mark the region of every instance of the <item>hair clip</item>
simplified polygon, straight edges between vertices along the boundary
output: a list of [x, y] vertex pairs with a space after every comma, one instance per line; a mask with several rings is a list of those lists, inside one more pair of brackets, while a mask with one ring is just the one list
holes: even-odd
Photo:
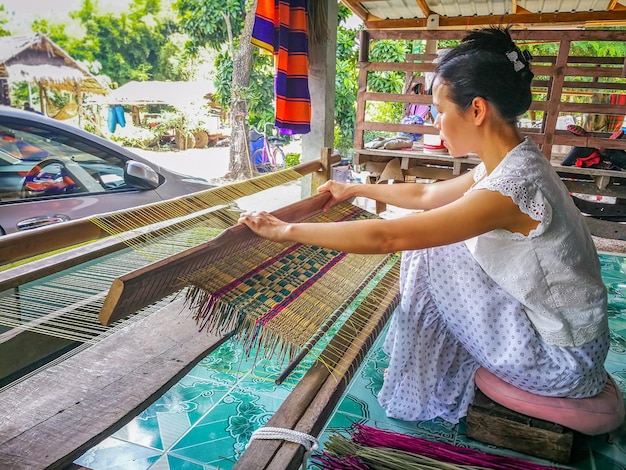
[[515, 72], [518, 72], [524, 68], [533, 58], [532, 54], [526, 50], [522, 51], [517, 47], [513, 50], [509, 51], [505, 53], [506, 56], [513, 65]]
[[514, 50], [510, 51], [505, 54], [509, 61], [513, 64], [515, 72], [518, 72], [524, 68], [524, 64], [520, 59], [520, 55], [518, 54], [519, 48], [518, 50]]

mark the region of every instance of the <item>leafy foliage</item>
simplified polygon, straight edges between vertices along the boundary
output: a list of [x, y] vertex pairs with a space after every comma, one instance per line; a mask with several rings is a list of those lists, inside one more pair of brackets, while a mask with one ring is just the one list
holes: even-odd
[[[374, 42], [370, 54], [370, 60], [374, 62], [382, 61], [387, 62], [405, 62], [407, 53], [411, 52], [410, 44], [406, 41], [380, 40]], [[382, 72], [374, 72], [368, 79], [371, 91], [380, 92], [397, 93], [401, 93], [405, 77], [405, 73], [401, 72], [387, 71]]]
[[[248, 121], [250, 125], [261, 129], [265, 123], [274, 121], [274, 108], [272, 104], [274, 100], [273, 75], [273, 56], [258, 50], [254, 50], [254, 66], [251, 74], [249, 88], [243, 92], [248, 102]], [[214, 82], [216, 89], [216, 100], [223, 109], [229, 109], [231, 102], [232, 60], [229, 53], [226, 51], [219, 54], [216, 60], [216, 72]]]
[[[577, 56], [619, 57], [624, 57], [626, 54], [626, 44], [622, 41], [572, 41], [570, 48], [570, 55]], [[527, 44], [520, 43], [521, 49], [527, 49], [535, 56], [556, 55], [558, 52], [558, 42], [537, 44], [530, 42]], [[610, 28], [606, 27], [602, 29], [626, 30], [626, 27], [618, 27]]]
[[336, 88], [335, 101], [335, 123], [334, 142], [336, 149], [345, 150], [352, 148], [353, 144], [356, 115], [357, 86], [358, 74], [357, 68], [358, 54], [358, 42], [356, 41], [358, 29], [350, 28], [344, 25], [345, 21], [351, 14], [350, 10], [341, 3], [338, 8], [339, 23], [337, 33], [337, 56], [335, 84]]
[[[161, 0], [133, 0], [127, 12], [123, 12], [118, 16], [110, 13], [102, 14], [97, 12], [95, 3], [91, 0], [83, 0], [80, 10], [70, 13], [71, 17], [79, 20], [85, 31], [85, 37], [80, 41], [73, 40], [68, 46], [74, 58], [91, 62], [99, 62], [102, 66], [102, 72], [110, 77], [113, 81], [123, 84], [133, 80], [161, 80], [183, 78], [179, 75], [173, 77], [180, 68], [172, 68], [169, 59], [175, 51], [180, 51], [182, 47], [168, 41], [170, 36], [178, 31], [178, 27], [173, 18], [161, 14]], [[60, 38], [51, 37], [56, 43]], [[58, 43], [64, 48], [63, 40]]]
[[0, 36], [7, 36], [11, 35], [11, 32], [4, 27], [9, 23], [9, 21], [7, 15], [7, 11], [4, 5], [0, 5]]
[[155, 130], [153, 130], [128, 126], [129, 128], [111, 135], [108, 137], [113, 141], [123, 146], [147, 149], [153, 142], [157, 141], [158, 137]]
[[[405, 62], [407, 53], [413, 52], [413, 45], [410, 41], [388, 40], [380, 40], [374, 42], [370, 51], [370, 60], [374, 62]], [[397, 93], [402, 93], [405, 79], [405, 72], [384, 71], [379, 72], [371, 72], [368, 78], [368, 83], [370, 91], [376, 92]], [[366, 111], [368, 119], [378, 122], [399, 122], [402, 117], [402, 103], [376, 102], [369, 103]]]
[[229, 37], [224, 15], [228, 15], [231, 25], [233, 38], [239, 37], [243, 28], [246, 6], [246, 0], [222, 0], [218, 2], [209, 0], [178, 0], [174, 5], [177, 10], [181, 29], [186, 32], [190, 39], [187, 46], [192, 53], [197, 53], [199, 48], [206, 47], [218, 50], [229, 41]]
[[[83, 0], [80, 9], [69, 14], [71, 18], [79, 21], [85, 35], [79, 38], [68, 34], [66, 23], [53, 23], [45, 19], [35, 19], [31, 25], [31, 30], [43, 33], [58, 45], [104, 83], [114, 82], [121, 85], [131, 80], [188, 80], [192, 78], [194, 68], [190, 66], [191, 58], [184, 49], [186, 37], [180, 34], [174, 17], [161, 9], [161, 0], [133, 0], [127, 10], [118, 15], [110, 13], [104, 14], [98, 12], [97, 3], [92, 0]], [[50, 92], [49, 98], [58, 108], [66, 103], [69, 97]], [[18, 86], [14, 91], [14, 96], [20, 101], [26, 100], [28, 92], [25, 86]]]
[[298, 165], [300, 162], [300, 156], [302, 156], [298, 153], [287, 153], [285, 156], [285, 166], [288, 168]]
[[[246, 9], [250, 7], [245, 0], [227, 0], [223, 2], [216, 2], [209, 0], [178, 0], [175, 5], [181, 24], [181, 28], [189, 37], [186, 50], [195, 55], [203, 46], [220, 51], [215, 62], [214, 84], [216, 88], [216, 100], [224, 110], [230, 109], [233, 91], [232, 86], [233, 70], [232, 51], [236, 46], [243, 28]], [[253, 65], [249, 85], [242, 93], [248, 104], [248, 121], [250, 125], [262, 128], [264, 123], [274, 121], [274, 109], [272, 105], [274, 99], [273, 78], [273, 56], [258, 50], [254, 50]], [[230, 40], [224, 16], [228, 16], [232, 30], [232, 47], [224, 47]]]

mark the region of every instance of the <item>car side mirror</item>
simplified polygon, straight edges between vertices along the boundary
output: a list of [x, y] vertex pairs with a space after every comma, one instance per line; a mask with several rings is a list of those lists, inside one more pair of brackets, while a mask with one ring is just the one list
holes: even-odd
[[140, 189], [148, 190], [157, 188], [160, 183], [160, 179], [158, 173], [151, 167], [143, 163], [135, 161], [127, 161], [125, 168], [125, 182], [131, 186]]

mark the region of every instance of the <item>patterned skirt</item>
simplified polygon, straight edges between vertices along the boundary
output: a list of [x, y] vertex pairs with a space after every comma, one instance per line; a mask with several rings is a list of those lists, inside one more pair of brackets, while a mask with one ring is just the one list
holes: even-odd
[[582, 398], [596, 395], [602, 390], [607, 378], [604, 365], [609, 345], [609, 333], [580, 347], [559, 347], [545, 344], [527, 317], [521, 304], [498, 286], [475, 261], [463, 243], [403, 253], [400, 284], [402, 299], [392, 318], [383, 349], [391, 357], [385, 381], [378, 398], [388, 417], [409, 421], [429, 420], [438, 417], [453, 423], [464, 417], [474, 396], [474, 373], [481, 366], [520, 389], [543, 396]]

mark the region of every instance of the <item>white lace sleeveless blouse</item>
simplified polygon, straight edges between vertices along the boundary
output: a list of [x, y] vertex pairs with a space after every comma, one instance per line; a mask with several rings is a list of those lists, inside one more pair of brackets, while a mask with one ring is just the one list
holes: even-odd
[[513, 199], [523, 212], [540, 223], [528, 236], [501, 229], [492, 231], [466, 241], [469, 250], [489, 276], [523, 305], [530, 320], [538, 333], [546, 343], [557, 346], [579, 346], [597, 338], [608, 330], [606, 289], [601, 278], [599, 259], [588, 229], [579, 211], [572, 201], [567, 189], [546, 158], [532, 141], [527, 139], [507, 154], [503, 161], [488, 176], [482, 162], [476, 169], [474, 177], [475, 184], [469, 191], [485, 190], [496, 191]]

